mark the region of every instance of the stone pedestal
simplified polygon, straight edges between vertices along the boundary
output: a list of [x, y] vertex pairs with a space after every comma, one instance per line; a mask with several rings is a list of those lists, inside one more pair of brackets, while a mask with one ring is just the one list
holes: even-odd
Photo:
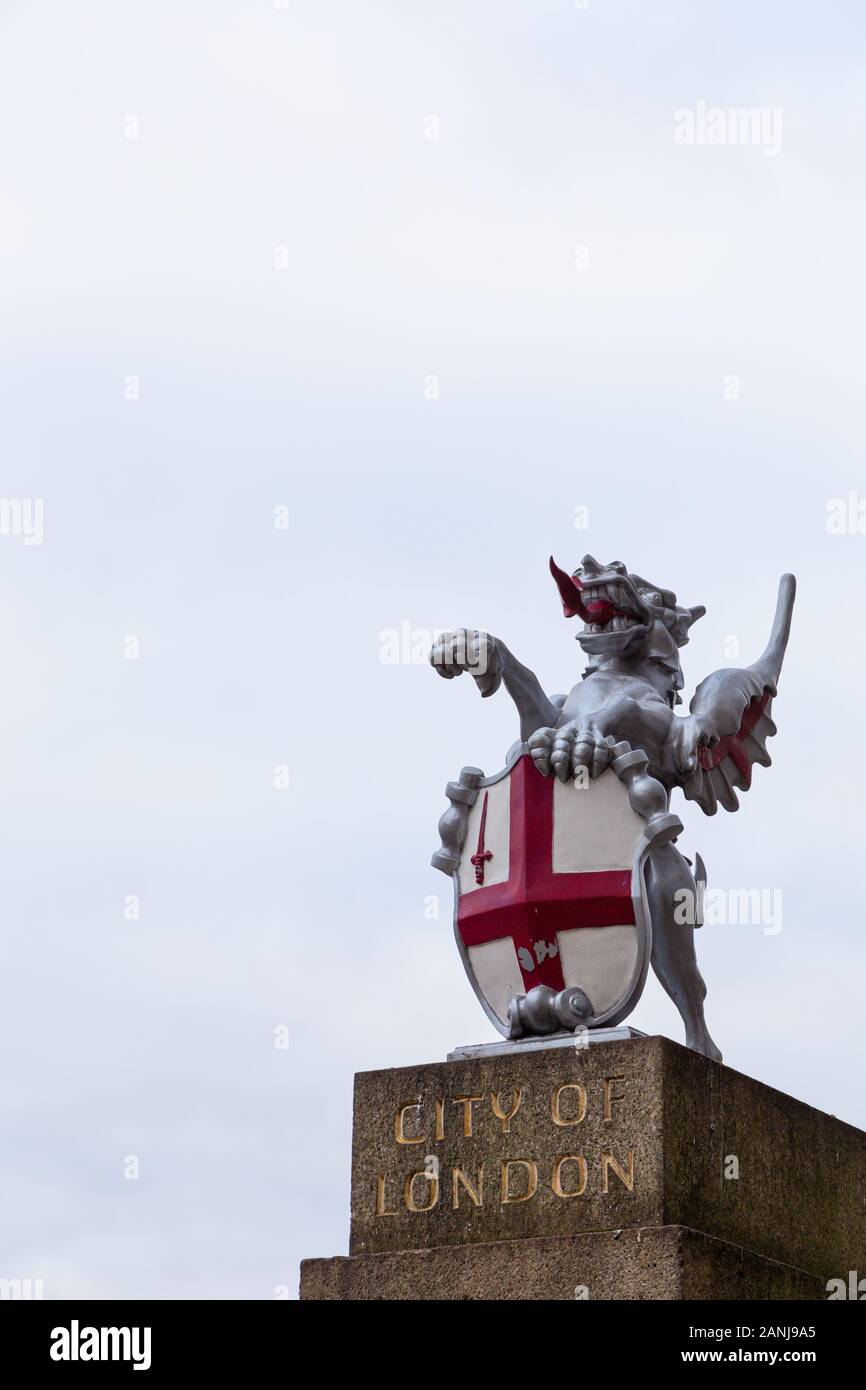
[[571, 1048], [564, 1047], [359, 1074], [355, 1084], [350, 1255], [302, 1263], [302, 1299], [825, 1299], [828, 1280], [866, 1269], [866, 1134], [660, 1036]]

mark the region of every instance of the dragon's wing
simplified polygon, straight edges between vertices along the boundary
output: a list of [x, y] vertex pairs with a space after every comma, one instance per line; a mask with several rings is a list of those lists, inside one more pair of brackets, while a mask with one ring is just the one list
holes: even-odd
[[749, 790], [753, 763], [769, 767], [771, 760], [766, 748], [766, 740], [777, 732], [770, 713], [789, 636], [796, 583], [793, 575], [787, 574], [781, 578], [775, 616], [770, 640], [762, 657], [748, 668], [719, 670], [710, 675], [697, 688], [689, 708], [708, 740], [697, 749], [697, 767], [685, 780], [683, 788], [686, 799], [697, 801], [705, 814], [714, 815], [720, 803], [727, 811], [737, 811], [739, 804], [735, 790]]

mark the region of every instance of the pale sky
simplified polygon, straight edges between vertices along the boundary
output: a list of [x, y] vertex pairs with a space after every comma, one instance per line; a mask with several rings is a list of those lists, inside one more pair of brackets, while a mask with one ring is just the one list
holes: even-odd
[[[698, 940], [710, 1026], [730, 1065], [865, 1128], [862, 685], [866, 482], [864, 410], [866, 40], [860, 5], [628, 0], [381, 0], [367, 7], [347, 0], [25, 3], [2, 4], [2, 500], [40, 499], [45, 531], [36, 545], [9, 523], [0, 537], [0, 910], [3, 926], [0, 1194], [0, 1277], [43, 1278], [46, 1297], [270, 1297], [282, 1286], [294, 1296], [301, 1257], [347, 1253], [352, 1073], [439, 1060], [455, 1045], [493, 1039], [452, 943], [450, 885], [429, 866], [445, 784], [467, 762], [497, 772], [518, 729], [505, 692], [483, 703], [469, 679], [445, 684], [421, 661], [383, 662], [383, 633], [471, 624], [498, 633], [553, 693], [571, 687], [584, 666], [546, 567], [549, 553], [571, 570], [585, 552], [616, 560], [708, 611], [683, 654], [688, 695], [738, 641], [743, 664], [762, 652], [782, 571], [800, 580], [792, 638], [774, 711], [780, 732], [739, 813], [707, 819], [678, 797], [685, 854], [700, 849], [713, 887], [781, 890], [783, 927], [705, 926]], [[781, 144], [682, 144], [675, 113], [743, 108], [780, 114]], [[682, 1040], [678, 1014], [652, 977], [631, 1024]], [[830, 534], [827, 505], [854, 492], [855, 527]]]

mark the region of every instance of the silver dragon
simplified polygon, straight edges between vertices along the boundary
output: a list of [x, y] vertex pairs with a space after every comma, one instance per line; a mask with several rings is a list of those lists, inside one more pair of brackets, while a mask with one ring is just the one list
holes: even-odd
[[[546, 695], [537, 677], [515, 658], [500, 638], [469, 628], [441, 634], [434, 644], [429, 660], [447, 680], [468, 671], [485, 698], [504, 685], [518, 709], [521, 740], [541, 773], [565, 781], [587, 770], [593, 779], [608, 767], [615, 746], [623, 740], [647, 753], [650, 772], [670, 794], [677, 786], [707, 814], [738, 810], [737, 792], [749, 789], [753, 764], [771, 765], [765, 742], [776, 730], [770, 715], [789, 635], [796, 585], [792, 574], [782, 576], [771, 635], [764, 654], [749, 667], [717, 670], [698, 685], [686, 716], [675, 713], [684, 683], [678, 650], [688, 641], [689, 628], [707, 610], [679, 605], [674, 593], [631, 573], [617, 560], [603, 566], [588, 554], [571, 576], [549, 560], [567, 618], [580, 616], [585, 624], [577, 639], [590, 660], [582, 678], [567, 695]], [[652, 967], [683, 1019], [688, 1047], [721, 1061], [721, 1054], [708, 1032], [704, 1014], [706, 987], [696, 962], [693, 921], [682, 922], [674, 903], [700, 900], [691, 864], [671, 842], [654, 849], [647, 861], [646, 882], [652, 927]]]

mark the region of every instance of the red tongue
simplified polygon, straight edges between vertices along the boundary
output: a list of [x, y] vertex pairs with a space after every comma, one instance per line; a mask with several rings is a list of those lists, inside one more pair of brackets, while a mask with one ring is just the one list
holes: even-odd
[[551, 555], [550, 560], [550, 570], [557, 584], [563, 604], [563, 610], [567, 619], [578, 615], [588, 623], [606, 624], [617, 611], [614, 605], [606, 600], [598, 599], [585, 603], [582, 597], [583, 583], [577, 574], [570, 576], [560, 569]]
[[593, 600], [593, 601], [583, 603], [586, 611], [589, 616], [589, 620], [594, 623], [603, 624], [607, 623], [616, 612], [615, 607], [609, 602], [605, 600]]

